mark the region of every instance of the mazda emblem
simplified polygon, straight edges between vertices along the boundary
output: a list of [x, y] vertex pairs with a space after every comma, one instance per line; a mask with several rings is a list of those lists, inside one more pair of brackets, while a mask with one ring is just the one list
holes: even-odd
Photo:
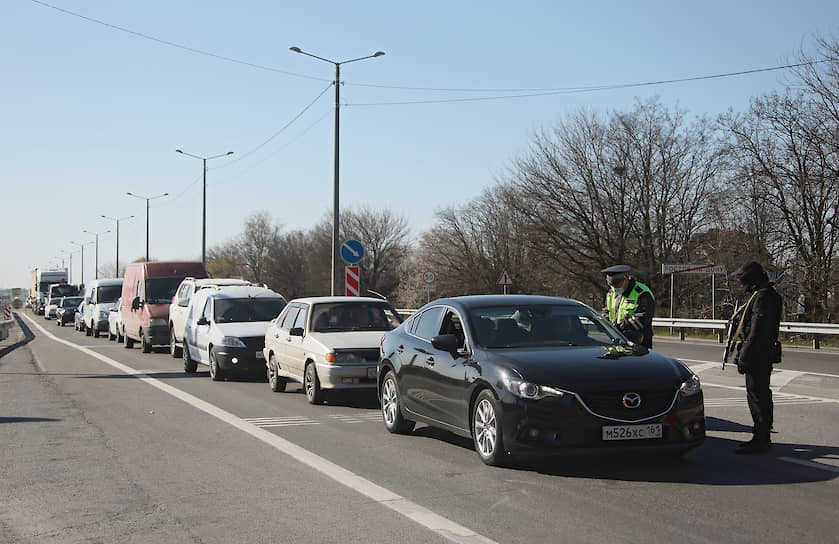
[[622, 404], [627, 408], [634, 409], [640, 407], [641, 403], [641, 396], [637, 393], [633, 392], [629, 392], [624, 394], [622, 398]]

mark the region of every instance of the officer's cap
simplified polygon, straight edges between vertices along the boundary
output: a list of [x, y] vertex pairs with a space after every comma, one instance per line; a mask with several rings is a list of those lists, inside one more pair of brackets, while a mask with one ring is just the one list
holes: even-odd
[[602, 273], [608, 275], [626, 274], [632, 271], [630, 265], [618, 264], [620, 265], [615, 265], [601, 270]]

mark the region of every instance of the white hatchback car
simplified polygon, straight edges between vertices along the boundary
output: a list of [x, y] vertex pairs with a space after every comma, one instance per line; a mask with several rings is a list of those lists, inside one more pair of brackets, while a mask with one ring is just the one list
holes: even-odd
[[384, 300], [365, 297], [313, 297], [292, 300], [283, 312], [270, 325], [266, 333], [264, 350], [269, 383], [273, 392], [283, 391], [289, 379], [301, 382], [308, 401], [314, 405], [324, 401], [324, 390], [343, 389], [376, 389], [380, 342], [384, 333], [397, 327], [403, 321], [395, 309]]
[[265, 287], [250, 286], [222, 286], [204, 287], [195, 293], [184, 331], [182, 356], [184, 361], [184, 368], [187, 373], [195, 373], [198, 363], [209, 365], [211, 378], [216, 381], [229, 377], [240, 376], [265, 379], [263, 352], [265, 333], [270, 321], [278, 315], [286, 305], [285, 298]]
[[108, 323], [108, 340], [116, 340], [120, 343], [122, 343], [124, 339], [124, 335], [122, 327], [121, 310], [122, 306], [121, 302], [121, 298], [119, 298], [114, 306], [109, 310]]
[[190, 302], [197, 291], [203, 287], [212, 286], [245, 286], [254, 284], [246, 280], [229, 278], [205, 278], [197, 279], [193, 277], [187, 277], [180, 284], [169, 308], [170, 355], [174, 358], [182, 357], [184, 330], [190, 307]]

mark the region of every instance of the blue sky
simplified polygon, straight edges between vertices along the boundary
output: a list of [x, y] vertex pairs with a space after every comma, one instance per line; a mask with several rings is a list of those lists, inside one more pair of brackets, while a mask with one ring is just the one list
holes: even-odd
[[[415, 236], [432, 225], [438, 208], [465, 203], [491, 185], [526, 148], [535, 130], [551, 126], [576, 109], [621, 110], [654, 96], [695, 116], [746, 110], [752, 97], [782, 88], [789, 75], [782, 71], [625, 89], [492, 100], [451, 101], [528, 93], [520, 89], [568, 88], [679, 79], [786, 65], [801, 47], [811, 50], [814, 36], [838, 37], [839, 3], [830, 1], [654, 2], [283, 2], [48, 0], [51, 6], [153, 38], [263, 67], [259, 68], [185, 50], [60, 11], [33, 0], [5, 0], [0, 24], [0, 182], [5, 230], [0, 287], [28, 286], [29, 269], [57, 264], [74, 249], [74, 282], [80, 278], [77, 243], [94, 240], [86, 231], [113, 231], [100, 237], [100, 264], [114, 264], [114, 224], [99, 216], [136, 216], [120, 224], [120, 258], [123, 263], [145, 255], [145, 202], [125, 195], [129, 191], [150, 197], [167, 191], [170, 196], [150, 202], [151, 257], [162, 259], [201, 259], [201, 161], [174, 153], [176, 148], [205, 157], [233, 150], [235, 155], [210, 161], [207, 186], [208, 248], [239, 235], [244, 220], [251, 212], [268, 210], [284, 229], [307, 229], [332, 211], [334, 90], [326, 87], [334, 77], [334, 66], [290, 51], [290, 45], [339, 62], [385, 50], [386, 55], [341, 67], [341, 207], [387, 208], [407, 218]], [[85, 249], [85, 278], [93, 278], [93, 245]]]

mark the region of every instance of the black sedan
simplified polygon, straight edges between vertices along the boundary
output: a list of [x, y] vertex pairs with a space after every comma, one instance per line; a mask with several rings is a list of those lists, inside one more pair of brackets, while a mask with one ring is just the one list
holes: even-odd
[[427, 304], [383, 338], [380, 355], [378, 389], [386, 428], [392, 433], [409, 433], [419, 421], [472, 439], [483, 463], [500, 466], [516, 455], [586, 454], [606, 452], [657, 452], [681, 454], [705, 441], [704, 403], [699, 379], [684, 363], [631, 343], [587, 305], [570, 299], [521, 295], [479, 295], [441, 299]]
[[58, 304], [58, 307], [56, 313], [56, 321], [59, 326], [63, 326], [67, 323], [74, 322], [75, 316], [78, 310], [79, 305], [83, 300], [83, 296], [68, 296], [62, 298]]

